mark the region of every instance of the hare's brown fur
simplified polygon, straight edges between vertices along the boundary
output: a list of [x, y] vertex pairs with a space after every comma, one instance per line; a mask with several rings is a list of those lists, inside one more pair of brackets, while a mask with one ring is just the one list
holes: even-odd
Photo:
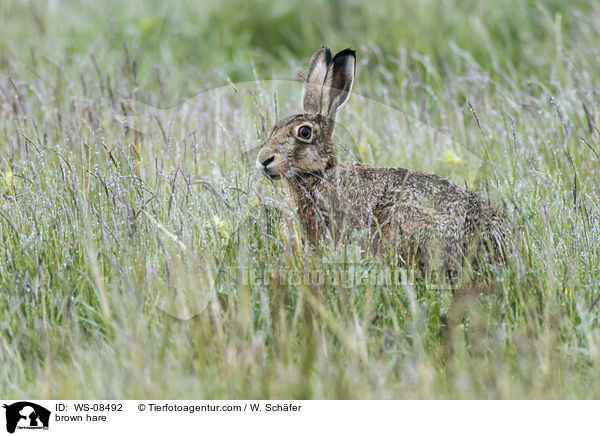
[[[346, 49], [332, 58], [326, 47], [313, 54], [305, 88], [304, 108], [306, 113], [292, 116], [277, 123], [270, 137], [258, 155], [257, 167], [271, 178], [283, 177], [309, 241], [315, 246], [322, 237], [329, 236], [336, 239], [355, 230], [366, 230], [374, 249], [379, 252], [386, 244], [393, 244], [406, 262], [416, 262], [418, 267], [426, 268], [432, 259], [438, 258], [446, 270], [458, 271], [467, 257], [476, 263], [485, 256], [487, 260], [505, 262], [509, 227], [500, 213], [478, 194], [471, 192], [444, 178], [404, 168], [385, 168], [356, 163], [338, 164], [332, 137], [337, 109], [345, 102], [350, 92], [354, 74], [354, 52]], [[311, 137], [303, 137], [309, 130]]]

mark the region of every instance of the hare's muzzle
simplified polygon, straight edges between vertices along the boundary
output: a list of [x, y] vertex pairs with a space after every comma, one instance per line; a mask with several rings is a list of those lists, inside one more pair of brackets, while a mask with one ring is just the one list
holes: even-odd
[[272, 168], [270, 168], [271, 164], [275, 161], [275, 157], [273, 156], [261, 159], [260, 155], [257, 159], [256, 164], [257, 167], [263, 174], [271, 179], [279, 179], [281, 175], [272, 173]]

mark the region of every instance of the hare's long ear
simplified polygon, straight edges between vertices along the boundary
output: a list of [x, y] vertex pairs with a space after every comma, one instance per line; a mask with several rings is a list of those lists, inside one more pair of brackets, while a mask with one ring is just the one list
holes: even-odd
[[345, 49], [335, 55], [328, 67], [327, 73], [325, 77], [321, 105], [321, 113], [327, 117], [334, 118], [337, 111], [346, 101], [350, 94], [354, 80], [355, 66], [355, 51], [350, 49]]
[[305, 113], [317, 113], [321, 112], [321, 98], [323, 90], [323, 84], [330, 64], [332, 60], [332, 55], [330, 49], [326, 47], [323, 47], [313, 54], [309, 66], [304, 89], [303, 104]]

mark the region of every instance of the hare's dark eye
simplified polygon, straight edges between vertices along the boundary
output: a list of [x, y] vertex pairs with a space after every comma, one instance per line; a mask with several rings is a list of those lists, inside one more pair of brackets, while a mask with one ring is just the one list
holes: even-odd
[[312, 134], [311, 128], [309, 126], [303, 125], [298, 130], [298, 134], [299, 138], [306, 140], [309, 140]]

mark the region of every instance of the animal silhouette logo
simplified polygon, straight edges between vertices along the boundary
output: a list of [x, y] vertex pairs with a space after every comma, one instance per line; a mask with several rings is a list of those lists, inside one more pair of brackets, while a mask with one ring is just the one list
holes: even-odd
[[51, 412], [43, 407], [31, 402], [21, 401], [8, 405], [2, 405], [6, 410], [6, 428], [9, 433], [14, 433], [17, 428], [22, 429], [48, 429], [50, 416]]

